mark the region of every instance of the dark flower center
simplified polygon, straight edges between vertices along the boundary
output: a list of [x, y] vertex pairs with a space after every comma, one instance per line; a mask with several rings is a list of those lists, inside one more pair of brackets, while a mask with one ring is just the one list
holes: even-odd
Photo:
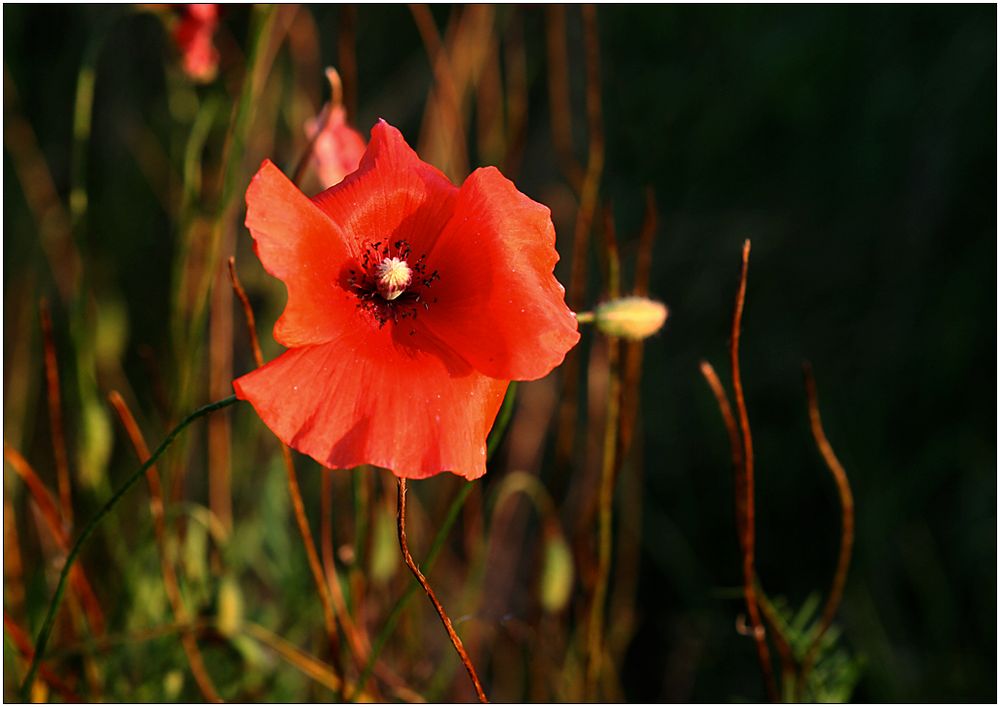
[[364, 248], [363, 255], [355, 267], [348, 270], [347, 287], [358, 298], [358, 307], [372, 316], [380, 328], [390, 321], [397, 323], [408, 318], [415, 318], [420, 307], [427, 309], [434, 299], [428, 299], [426, 291], [439, 276], [436, 270], [427, 274], [424, 254], [415, 260], [411, 259], [412, 250], [407, 240], [399, 240], [391, 244], [383, 241], [369, 242]]

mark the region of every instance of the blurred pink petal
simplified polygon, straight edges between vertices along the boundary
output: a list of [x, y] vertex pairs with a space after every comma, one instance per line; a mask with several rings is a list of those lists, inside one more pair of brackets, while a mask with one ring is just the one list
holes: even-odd
[[[366, 144], [362, 135], [346, 122], [346, 111], [341, 105], [331, 107], [329, 116], [322, 130], [315, 140], [313, 147], [313, 158], [317, 168], [318, 174], [324, 188], [328, 188], [342, 181], [344, 177], [357, 169], [366, 148]], [[308, 121], [305, 130], [310, 139], [315, 135], [320, 119], [315, 118]]]
[[174, 39], [182, 56], [182, 65], [186, 74], [194, 80], [203, 83], [212, 81], [218, 72], [219, 54], [212, 39], [217, 28], [219, 12], [217, 4], [190, 4], [183, 7], [181, 19], [176, 26], [174, 33]]

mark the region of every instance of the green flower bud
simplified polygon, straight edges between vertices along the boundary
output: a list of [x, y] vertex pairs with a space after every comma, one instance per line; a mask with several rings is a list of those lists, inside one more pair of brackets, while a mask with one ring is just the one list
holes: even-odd
[[606, 302], [598, 306], [594, 313], [594, 323], [603, 334], [634, 340], [641, 340], [649, 337], [661, 329], [668, 315], [668, 308], [662, 303], [642, 297], [627, 297]]

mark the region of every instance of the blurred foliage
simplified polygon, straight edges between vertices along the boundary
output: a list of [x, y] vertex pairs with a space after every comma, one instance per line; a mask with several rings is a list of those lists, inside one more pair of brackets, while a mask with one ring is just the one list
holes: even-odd
[[[835, 627], [821, 635], [815, 662], [803, 681], [798, 674], [782, 675], [781, 694], [788, 702], [803, 701], [823, 704], [850, 702], [855, 688], [863, 669], [863, 661], [851, 656], [840, 644], [840, 631]], [[793, 609], [783, 597], [777, 597], [770, 607], [776, 616], [776, 620], [788, 642], [795, 661], [801, 665], [815, 639], [815, 633], [818, 627], [820, 600], [818, 595], [809, 595], [798, 610]]]
[[[605, 150], [600, 200], [611, 205], [628, 283], [635, 268], [646, 186], [652, 187], [660, 215], [650, 291], [671, 307], [667, 330], [645, 343], [638, 430], [620, 472], [604, 698], [637, 701], [763, 700], [752, 641], [734, 630], [740, 578], [727, 439], [697, 362], [723, 367], [741, 242], [754, 239], [742, 347], [743, 375], [757, 453], [758, 577], [801, 652], [836, 559], [839, 519], [836, 492], [811, 441], [798, 366], [812, 360], [828, 435], [850, 477], [857, 505], [857, 538], [844, 602], [806, 689], [819, 701], [987, 701], [996, 695], [996, 481], [995, 390], [996, 120], [996, 6], [601, 6], [598, 11]], [[554, 10], [543, 7], [432, 7], [433, 19], [469, 89], [462, 106], [469, 164], [452, 155], [433, 68], [413, 15], [405, 6], [225, 7], [216, 39], [222, 58], [217, 82], [193, 86], [179, 70], [169, 30], [175, 11], [165, 7], [4, 5], [4, 437], [57, 489], [37, 307], [41, 296], [52, 305], [78, 528], [137, 464], [105, 397], [120, 389], [153, 446], [179, 417], [211, 397], [211, 337], [230, 342], [230, 376], [254, 366], [237, 306], [227, 335], [212, 312], [213, 260], [234, 253], [257, 316], [266, 359], [280, 352], [269, 332], [284, 303], [284, 289], [261, 270], [242, 226], [242, 189], [265, 156], [290, 173], [306, 145], [303, 126], [324, 101], [323, 66], [341, 69], [351, 118], [364, 134], [380, 115], [399, 127], [422, 156], [451, 174], [483, 163], [500, 164], [522, 191], [552, 208], [562, 259], [556, 273], [568, 283], [578, 199], [562, 170], [552, 134], [549, 72]], [[591, 503], [596, 495], [607, 365], [607, 342], [586, 331], [573, 373], [522, 386], [515, 416], [489, 475], [474, 488], [431, 577], [496, 701], [581, 699], [584, 662], [578, 643], [594, 573]], [[209, 498], [209, 479], [222, 465], [204, 424], [192, 429], [160, 465], [174, 559], [210, 675], [226, 699], [292, 701], [337, 697], [308, 667], [303, 654], [329, 663], [322, 613], [293, 517], [277, 444], [247, 407], [231, 413], [231, 524]], [[65, 607], [48, 659], [90, 700], [200, 700], [165, 596], [146, 490], [135, 488], [81, 557], [110, 629], [91, 637], [77, 612]], [[332, 473], [334, 548], [345, 598], [371, 638], [411, 581], [393, 546], [394, 488], [386, 472]], [[5, 464], [5, 612], [33, 638], [51, 593], [59, 554], [19, 480]], [[472, 694], [427, 601], [409, 603], [382, 658], [398, 679], [428, 698], [468, 699]], [[573, 153], [583, 164], [587, 155], [585, 28], [578, 6], [564, 11]], [[411, 488], [410, 543], [422, 558], [463, 482], [445, 474]], [[577, 380], [576, 436], [568, 466], [554, 443], [559, 397]], [[600, 217], [587, 256], [586, 309], [605, 295]], [[320, 525], [321, 469], [295, 457], [314, 536]], [[14, 639], [4, 632], [5, 695], [9, 700], [24, 669]], [[257, 92], [244, 117], [245, 143], [226, 147], [247, 89]], [[517, 471], [541, 488], [496, 500]], [[244, 83], [248, 60], [270, 69], [258, 85]], [[89, 133], [79, 109], [90, 80], [94, 93]], [[10, 524], [21, 568], [11, 577]], [[385, 697], [399, 698], [382, 675], [374, 681]]]

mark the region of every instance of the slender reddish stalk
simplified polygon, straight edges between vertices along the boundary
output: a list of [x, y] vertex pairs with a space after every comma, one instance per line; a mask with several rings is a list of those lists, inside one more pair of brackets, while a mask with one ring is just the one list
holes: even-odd
[[754, 462], [751, 431], [745, 401], [739, 362], [739, 339], [746, 292], [750, 244], [749, 238], [744, 243], [740, 278], [733, 317], [730, 347], [730, 355], [737, 417], [742, 437], [742, 462], [744, 501], [743, 525], [740, 531], [742, 539], [741, 546], [743, 558], [744, 594], [760, 664], [769, 698], [773, 702], [779, 702], [779, 697], [774, 679], [770, 654], [756, 596], [755, 582], [754, 475]]
[[[4, 629], [15, 645], [22, 657], [29, 662], [33, 659], [34, 653], [29, 636], [22, 628], [15, 623], [5, 610], [3, 616]], [[83, 701], [45, 662], [39, 666], [39, 672], [43, 680], [61, 695], [64, 701], [68, 703], [82, 703]]]
[[[191, 620], [183, 600], [174, 566], [168, 554], [167, 535], [164, 504], [158, 471], [154, 464], [145, 471], [150, 497], [150, 508], [159, 555], [164, 587], [176, 621], [180, 624], [186, 624]], [[197, 685], [206, 701], [216, 703], [222, 702], [208, 673], [194, 635], [185, 631], [180, 634], [181, 642]], [[140, 429], [123, 398], [117, 391], [111, 391], [108, 397], [129, 437], [139, 461], [144, 464], [150, 457], [150, 453]]]
[[[27, 461], [22, 455], [5, 443], [4, 448], [5, 457], [25, 483], [59, 551], [65, 556], [69, 551], [70, 541], [69, 528], [63, 521], [55, 500]], [[86, 625], [98, 636], [103, 635], [105, 630], [103, 611], [82, 566], [74, 566], [69, 577], [73, 590], [69, 597], [69, 608], [74, 628], [79, 631]], [[92, 653], [88, 652], [84, 657], [84, 668], [94, 699], [100, 699], [100, 681], [98, 669]]]
[[[744, 498], [740, 468], [742, 461], [742, 445], [739, 429], [726, 393], [713, 367], [706, 361], [702, 361], [700, 365], [701, 371], [716, 398], [729, 439], [734, 469], [737, 528], [743, 529], [744, 523], [743, 516]], [[775, 641], [782, 667], [782, 674], [787, 677], [795, 675], [795, 663], [788, 640], [779, 624], [778, 619], [766, 598], [758, 590], [757, 595], [758, 605]], [[741, 531], [739, 538], [742, 549], [744, 539]]]
[[782, 682], [783, 690], [794, 684], [797, 668], [792, 649], [781, 623], [780, 618], [772, 605], [758, 588], [758, 603], [764, 619], [768, 626], [769, 634], [774, 642], [781, 666]]
[[4, 598], [13, 615], [20, 617], [24, 615], [24, 602], [25, 596], [23, 568], [15, 511], [10, 493], [3, 493], [3, 550]]
[[447, 633], [454, 647], [470, 678], [480, 703], [489, 703], [475, 669], [464, 647], [460, 638], [455, 631], [451, 621], [427, 580], [413, 559], [408, 548], [405, 527], [406, 495], [407, 484], [406, 479], [398, 478], [398, 502], [397, 525], [399, 542], [404, 561], [427, 595], [436, 610]]
[[4, 457], [25, 484], [57, 544], [62, 548], [67, 540], [68, 533], [61, 516], [56, 502], [33, 468], [19, 452], [4, 441]]
[[39, 302], [40, 319], [43, 336], [48, 405], [53, 449], [56, 465], [57, 481], [62, 517], [67, 527], [73, 527], [72, 491], [62, 413], [60, 381], [50, 314], [47, 301], [43, 298]]
[[[49, 530], [61, 553], [68, 553], [70, 546], [70, 538], [59, 514], [56, 502], [26, 459], [15, 449], [4, 443], [4, 456], [18, 475], [25, 483]], [[88, 622], [95, 634], [100, 635], [104, 633], [105, 628], [103, 612], [81, 565], [75, 565], [70, 572], [70, 580], [87, 616]]]
[[742, 444], [739, 428], [735, 418], [726, 393], [713, 367], [706, 361], [702, 361], [700, 365], [702, 374], [709, 385], [716, 399], [729, 439], [734, 475], [736, 522], [738, 537], [742, 549], [744, 541], [742, 530], [745, 524], [744, 517], [745, 495], [743, 486], [742, 463]]
[[288, 487], [298, 528], [306, 551], [309, 566], [320, 598], [324, 616], [324, 625], [331, 647], [332, 657], [342, 671], [339, 661], [340, 650], [334, 609], [328, 592], [329, 588], [324, 579], [323, 571], [309, 526], [291, 452], [287, 446], [281, 443], [282, 455], [287, 475]]
[[[289, 492], [297, 525], [302, 538], [311, 572], [318, 591], [324, 616], [324, 625], [331, 647], [333, 659], [339, 663], [339, 641], [336, 626], [336, 618], [329, 594], [329, 590], [309, 526], [291, 452], [283, 442], [279, 442], [286, 471]], [[255, 362], [259, 368], [264, 363], [255, 326], [255, 318], [245, 291], [240, 283], [235, 267], [235, 259], [231, 257], [227, 260], [233, 290], [240, 301], [243, 308]]]
[[815, 442], [837, 486], [841, 510], [841, 534], [839, 556], [829, 595], [823, 609], [819, 625], [811, 641], [804, 657], [797, 687], [798, 698], [802, 699], [805, 682], [817, 656], [821, 640], [831, 624], [842, 599], [853, 548], [854, 534], [854, 505], [853, 496], [846, 472], [836, 456], [825, 434], [819, 410], [817, 389], [811, 367], [807, 362], [804, 366], [804, 376], [809, 412], [810, 425]]
[[228, 260], [228, 266], [232, 287], [240, 302], [243, 310], [252, 352], [257, 367], [263, 366], [264, 362], [258, 336], [256, 331], [255, 316], [246, 293], [238, 277], [235, 266], [235, 258], [231, 255]]

